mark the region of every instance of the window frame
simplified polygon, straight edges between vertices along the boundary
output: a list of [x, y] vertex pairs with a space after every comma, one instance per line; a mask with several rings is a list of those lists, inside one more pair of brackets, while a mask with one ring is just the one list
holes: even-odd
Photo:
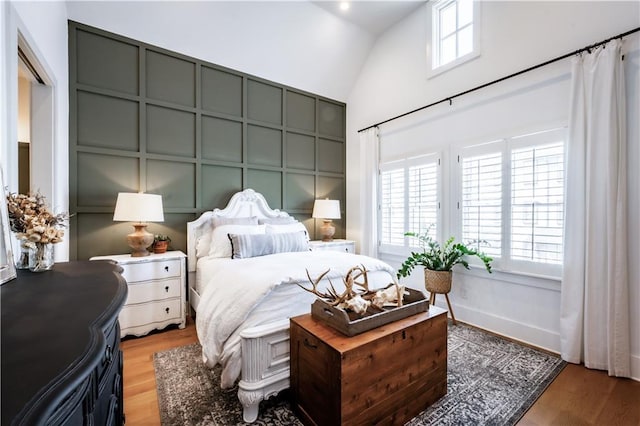
[[437, 203], [436, 222], [436, 237], [440, 241], [442, 233], [443, 224], [442, 193], [443, 178], [442, 167], [442, 154], [438, 152], [422, 155], [387, 161], [378, 165], [378, 181], [377, 188], [378, 206], [377, 237], [378, 253], [385, 255], [392, 255], [405, 256], [413, 250], [418, 248], [417, 241], [409, 237], [404, 237], [402, 246], [391, 244], [384, 244], [382, 241], [382, 225], [383, 217], [382, 194], [382, 175], [384, 171], [396, 170], [401, 169], [404, 171], [404, 232], [415, 230], [411, 229], [407, 229], [409, 222], [409, 206], [408, 189], [409, 185], [408, 172], [411, 167], [420, 166], [430, 164], [435, 164], [437, 168], [436, 177], [437, 175], [436, 192]]
[[[514, 150], [530, 147], [539, 147], [550, 144], [553, 139], [562, 138], [563, 142], [563, 187], [566, 187], [566, 181], [567, 177], [566, 170], [567, 139], [568, 133], [566, 128], [558, 128], [510, 138], [508, 153], [510, 163], [509, 166], [508, 186], [509, 194], [509, 240], [508, 244], [509, 248], [509, 257], [507, 265], [509, 270], [523, 270], [529, 273], [543, 275], [550, 275], [556, 277], [560, 277], [562, 273], [562, 267], [565, 259], [561, 259], [560, 263], [554, 263], [538, 262], [513, 258], [511, 251], [511, 245], [512, 211], [513, 207], [512, 200], [512, 155]], [[566, 206], [566, 194], [563, 188], [562, 198], [563, 200], [563, 217]], [[564, 216], [563, 219], [563, 233], [562, 238], [564, 238]]]
[[[455, 174], [458, 178], [456, 202], [456, 209], [457, 217], [454, 223], [457, 225], [456, 235], [459, 240], [466, 243], [463, 239], [463, 170], [462, 166], [464, 157], [475, 157], [490, 154], [500, 154], [501, 160], [501, 179], [502, 183], [501, 188], [501, 222], [500, 226], [501, 246], [501, 255], [492, 262], [492, 266], [496, 269], [501, 269], [504, 257], [505, 244], [504, 240], [505, 230], [505, 224], [507, 224], [510, 218], [505, 218], [505, 169], [507, 166], [505, 163], [505, 157], [507, 154], [507, 139], [500, 139], [479, 144], [469, 145], [461, 148], [457, 154], [457, 169]], [[470, 264], [482, 265], [478, 259], [472, 257]]]
[[[438, 0], [430, 4], [431, 24], [431, 31], [429, 31], [429, 36], [427, 52], [428, 68], [427, 77], [431, 78], [465, 63], [480, 56], [480, 48], [481, 42], [480, 38], [481, 20], [481, 1], [472, 0], [473, 6], [473, 16], [471, 24], [473, 27], [472, 35], [473, 45], [472, 51], [462, 56], [458, 56], [453, 60], [445, 64], [441, 64], [440, 57], [441, 57], [440, 44], [441, 40], [440, 15], [442, 10], [452, 3], [458, 3], [459, 0]], [[456, 35], [456, 53], [457, 51], [457, 35], [461, 28], [456, 24], [456, 28], [454, 32]], [[456, 22], [458, 18], [458, 14], [456, 9]]]
[[[501, 256], [495, 258], [492, 264], [494, 270], [516, 274], [560, 279], [564, 260], [558, 264], [538, 262], [512, 258], [511, 248], [512, 208], [512, 154], [513, 150], [529, 146], [541, 146], [560, 136], [564, 142], [563, 157], [563, 185], [566, 181], [567, 127], [555, 127], [544, 130], [478, 144], [471, 144], [459, 147], [452, 159], [452, 166], [456, 168], [454, 175], [457, 181], [454, 186], [456, 192], [454, 210], [455, 217], [453, 223], [454, 233], [460, 240], [462, 237], [463, 221], [463, 191], [462, 171], [463, 158], [499, 152], [502, 154], [502, 193], [501, 244]], [[470, 264], [479, 267], [483, 266], [478, 260], [471, 258]], [[566, 206], [566, 195], [563, 191], [563, 206]]]

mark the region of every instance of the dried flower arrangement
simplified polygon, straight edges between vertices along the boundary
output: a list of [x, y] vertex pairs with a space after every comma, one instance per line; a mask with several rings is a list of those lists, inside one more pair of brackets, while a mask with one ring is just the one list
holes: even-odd
[[7, 197], [8, 214], [11, 231], [15, 232], [17, 237], [25, 247], [32, 248], [38, 243], [45, 244], [49, 243], [54, 244], [62, 241], [64, 234], [64, 228], [69, 217], [67, 213], [52, 214], [46, 206], [46, 198], [38, 192], [37, 193], [25, 195], [26, 194], [8, 193]]

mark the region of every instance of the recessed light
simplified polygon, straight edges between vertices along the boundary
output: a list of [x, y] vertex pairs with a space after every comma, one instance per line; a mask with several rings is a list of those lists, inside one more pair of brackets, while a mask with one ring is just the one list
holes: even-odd
[[349, 10], [350, 6], [349, 2], [344, 1], [340, 3], [340, 9], [343, 11]]

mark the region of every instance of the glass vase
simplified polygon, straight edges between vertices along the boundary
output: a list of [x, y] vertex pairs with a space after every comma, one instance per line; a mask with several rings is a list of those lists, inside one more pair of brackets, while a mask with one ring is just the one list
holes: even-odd
[[49, 243], [35, 243], [35, 248], [32, 248], [29, 253], [29, 270], [33, 272], [38, 272], [47, 271], [51, 269], [54, 264], [53, 251], [53, 244]]
[[30, 249], [22, 244], [22, 243], [19, 239], [17, 245], [18, 249], [17, 258], [15, 264], [16, 269], [20, 269], [21, 270], [25, 269], [29, 269], [29, 261]]

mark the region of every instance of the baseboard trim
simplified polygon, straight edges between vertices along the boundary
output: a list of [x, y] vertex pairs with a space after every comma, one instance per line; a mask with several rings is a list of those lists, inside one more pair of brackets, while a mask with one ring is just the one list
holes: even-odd
[[[456, 304], [452, 304], [454, 312], [456, 316], [456, 320], [517, 342], [558, 355], [560, 354], [560, 338], [559, 333], [550, 330], [546, 330], [532, 325], [514, 321], [508, 318], [499, 316], [462, 305]], [[631, 354], [631, 379], [640, 382], [640, 355]], [[449, 309], [443, 299], [441, 304], [438, 300], [436, 305], [445, 309]]]
[[[453, 309], [457, 319], [471, 325], [525, 344], [556, 354], [560, 354], [560, 338], [559, 333], [550, 330], [546, 330], [532, 325], [515, 321], [511, 319], [457, 304], [453, 304]], [[437, 306], [447, 309], [446, 303], [442, 299], [442, 304], [436, 303]]]

